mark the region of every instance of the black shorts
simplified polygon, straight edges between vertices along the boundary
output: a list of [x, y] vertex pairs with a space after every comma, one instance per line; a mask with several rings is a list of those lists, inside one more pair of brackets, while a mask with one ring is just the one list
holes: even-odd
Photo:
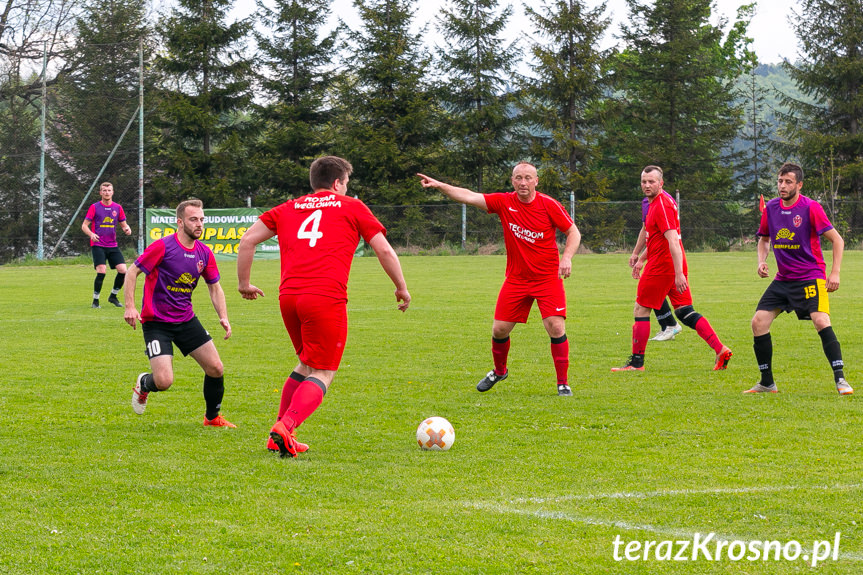
[[826, 288], [826, 281], [822, 279], [817, 280], [795, 281], [781, 281], [773, 280], [758, 302], [757, 309], [771, 311], [778, 309], [787, 312], [794, 311], [801, 320], [811, 319], [811, 312], [823, 312], [829, 314], [829, 297]]
[[100, 265], [106, 265], [106, 261], [109, 264], [111, 269], [115, 269], [119, 264], [125, 264], [125, 259], [119, 247], [113, 247], [91, 246], [91, 250], [94, 268]]
[[146, 345], [145, 354], [151, 359], [158, 356], [165, 355], [173, 356], [173, 344], [186, 356], [213, 339], [196, 316], [189, 321], [177, 323], [173, 323], [154, 321], [149, 321], [142, 324], [142, 328]]

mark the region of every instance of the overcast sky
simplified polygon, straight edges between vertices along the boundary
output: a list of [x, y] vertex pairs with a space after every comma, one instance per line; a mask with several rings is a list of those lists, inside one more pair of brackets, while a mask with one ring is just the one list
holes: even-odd
[[[790, 7], [798, 8], [798, 0], [757, 0], [757, 12], [750, 25], [749, 34], [754, 40], [753, 47], [761, 63], [778, 63], [784, 59], [795, 60], [797, 52], [797, 39], [789, 24]], [[446, 5], [446, 0], [421, 0], [417, 9], [416, 27], [419, 28], [423, 23], [430, 22], [428, 45], [433, 46], [439, 41], [434, 24], [441, 7]], [[607, 13], [613, 22], [603, 46], [612, 46], [618, 43], [615, 37], [620, 22], [626, 20], [627, 12], [625, 0], [607, 0]], [[352, 29], [359, 25], [359, 19], [353, 7], [353, 0], [334, 0], [332, 13], [327, 20], [330, 26], [334, 26], [339, 17]], [[512, 0], [514, 15], [507, 33], [513, 37], [529, 31], [524, 29], [527, 20], [523, 13], [521, 0]], [[729, 22], [733, 21], [738, 7], [748, 2], [744, 0], [714, 0], [718, 13], [726, 17]], [[255, 6], [254, 0], [237, 0], [234, 15], [240, 17], [251, 13]], [[542, 0], [523, 0], [527, 4], [538, 9], [543, 5]], [[600, 4], [599, 0], [587, 0], [587, 6], [594, 7]], [[714, 24], [718, 19], [718, 15], [714, 14]], [[501, 5], [506, 5], [507, 1], [501, 0]]]

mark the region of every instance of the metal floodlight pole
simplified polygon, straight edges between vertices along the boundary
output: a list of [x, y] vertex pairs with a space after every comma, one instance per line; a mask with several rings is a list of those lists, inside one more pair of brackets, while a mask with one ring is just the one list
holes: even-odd
[[144, 179], [144, 98], [143, 59], [143, 39], [139, 39], [139, 44], [139, 149], [139, 153], [138, 170], [139, 174], [138, 191], [138, 254], [142, 253], [144, 249], [144, 199], [143, 195]]
[[37, 259], [41, 260], [44, 259], [44, 209], [45, 175], [46, 121], [47, 93], [47, 50], [48, 42], [44, 40], [43, 50], [42, 87], [41, 126], [40, 174], [39, 197], [38, 220]]
[[462, 226], [461, 233], [461, 244], [463, 250], [466, 246], [467, 218], [467, 209], [465, 204], [462, 204], [461, 209]]

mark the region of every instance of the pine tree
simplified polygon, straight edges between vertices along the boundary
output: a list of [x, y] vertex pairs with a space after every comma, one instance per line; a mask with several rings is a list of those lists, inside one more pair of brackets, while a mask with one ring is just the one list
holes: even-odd
[[741, 121], [741, 110], [735, 105], [732, 84], [742, 71], [741, 50], [745, 46], [746, 12], [742, 12], [738, 21], [723, 42], [723, 21], [717, 26], [710, 24], [711, 0], [658, 0], [651, 4], [642, 4], [635, 0], [627, 0], [630, 24], [622, 28], [622, 37], [626, 46], [614, 65], [619, 93], [614, 114], [619, 119], [611, 130], [608, 146], [615, 154], [612, 159], [618, 171], [618, 180], [627, 184], [618, 184], [618, 194], [628, 198], [638, 174], [645, 165], [656, 164], [664, 168], [666, 181], [689, 194], [696, 194], [706, 199], [732, 189], [731, 171], [728, 163], [723, 163], [722, 152], [734, 138]]
[[413, 204], [427, 195], [417, 184], [415, 174], [425, 168], [439, 146], [439, 114], [427, 78], [431, 60], [422, 45], [421, 33], [413, 34], [410, 30], [415, 11], [416, 0], [356, 0], [355, 5], [361, 18], [361, 26], [349, 33], [350, 45], [348, 57], [349, 72], [345, 78], [340, 97], [340, 113], [336, 121], [336, 150], [351, 161], [358, 176], [351, 190], [369, 203]]
[[308, 166], [313, 159], [326, 151], [325, 126], [331, 116], [327, 94], [333, 85], [334, 67], [331, 63], [336, 50], [337, 31], [323, 33], [324, 22], [319, 15], [329, 11], [332, 0], [278, 0], [273, 8], [259, 1], [258, 8], [264, 30], [255, 34], [263, 70], [259, 76], [266, 102], [261, 105], [256, 116], [260, 131], [252, 156], [255, 167], [254, 173], [259, 176], [257, 202], [272, 203], [284, 200], [285, 195], [297, 196], [308, 191]]
[[166, 49], [156, 60], [156, 66], [164, 75], [158, 122], [163, 132], [156, 148], [160, 156], [156, 160], [160, 175], [153, 181], [158, 193], [153, 198], [154, 203], [173, 204], [192, 196], [202, 199], [207, 207], [223, 207], [241, 205], [249, 191], [240, 184], [248, 177], [242, 172], [247, 168], [245, 135], [246, 119], [242, 114], [251, 102], [251, 64], [241, 51], [251, 26], [249, 21], [226, 22], [230, 0], [178, 0], [178, 5], [158, 23], [157, 30]]
[[514, 42], [507, 42], [503, 35], [504, 29], [513, 12], [510, 4], [498, 12], [498, 0], [452, 0], [449, 8], [444, 8], [438, 25], [447, 45], [439, 50], [440, 66], [445, 79], [441, 95], [451, 117], [448, 138], [453, 160], [449, 163], [454, 172], [450, 175], [456, 177], [469, 187], [481, 193], [503, 189], [496, 181], [508, 187], [508, 178], [502, 177], [520, 157], [522, 147], [513, 139], [516, 124], [513, 112], [515, 99], [510, 79], [516, 78], [515, 70], [520, 54]]
[[524, 114], [533, 131], [531, 154], [541, 162], [541, 190], [562, 199], [572, 190], [578, 199], [602, 198], [606, 192], [606, 183], [594, 165], [598, 153], [598, 137], [601, 127], [597, 109], [608, 88], [607, 65], [610, 50], [599, 50], [598, 44], [610, 24], [610, 20], [602, 16], [606, 8], [605, 2], [592, 10], [587, 9], [583, 0], [551, 0], [539, 11], [526, 6], [525, 10], [539, 34], [545, 41], [536, 41], [532, 47], [535, 77], [525, 81], [526, 103]]
[[[836, 189], [837, 195], [860, 200], [863, 196], [863, 65], [863, 2], [859, 0], [802, 0], [799, 13], [795, 12], [796, 27], [801, 49], [801, 60], [796, 65], [786, 64], [786, 68], [808, 100], [788, 96], [782, 101], [792, 110], [786, 128], [787, 141], [792, 144], [791, 153], [800, 158], [808, 175], [807, 182], [822, 182], [826, 191]], [[855, 226], [863, 223], [863, 212], [856, 210], [848, 223]], [[819, 184], [811, 183], [807, 186], [810, 194], [818, 195]]]
[[[98, 193], [98, 183], [94, 180], [100, 174], [99, 181], [111, 181], [116, 192], [113, 200], [123, 205], [130, 222], [137, 221], [138, 189], [138, 120], [140, 61], [139, 47], [143, 41], [146, 62], [151, 52], [146, 41], [151, 33], [147, 20], [147, 4], [141, 0], [90, 0], [76, 23], [78, 43], [69, 56], [72, 70], [60, 78], [49, 98], [50, 121], [47, 129], [49, 166], [55, 205], [64, 211], [64, 216], [54, 213], [56, 219], [69, 218], [80, 204], [84, 194], [91, 186]], [[77, 232], [73, 234], [73, 243], [80, 244]], [[99, 199], [96, 192], [85, 205]]]
[[771, 196], [775, 186], [774, 177], [778, 167], [772, 153], [775, 129], [769, 118], [774, 118], [774, 112], [768, 108], [766, 89], [759, 81], [759, 68], [754, 54], [748, 64], [748, 73], [742, 78], [741, 93], [744, 111], [744, 124], [738, 137], [747, 145], [741, 152], [737, 164], [742, 195], [746, 200], [758, 201], [762, 195]]
[[23, 82], [14, 82], [5, 78], [0, 85], [8, 94], [0, 108], [0, 201], [4, 207], [0, 211], [0, 265], [35, 251], [38, 225], [39, 155], [40, 120], [37, 106], [32, 106], [24, 96], [10, 96], [18, 89], [39, 81], [35, 78], [22, 78]]

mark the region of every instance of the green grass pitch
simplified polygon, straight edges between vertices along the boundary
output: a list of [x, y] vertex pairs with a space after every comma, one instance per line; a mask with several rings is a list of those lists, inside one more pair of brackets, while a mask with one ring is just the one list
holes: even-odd
[[[635, 281], [630, 278], [626, 255], [578, 255], [567, 283], [573, 398], [557, 397], [548, 340], [534, 307], [529, 323], [513, 331], [509, 378], [484, 395], [473, 388], [491, 366], [489, 328], [506, 260], [499, 256], [401, 258], [414, 302], [405, 315], [396, 311], [392, 286], [374, 257], [355, 260], [349, 292], [350, 333], [341, 368], [322, 406], [298, 431], [311, 450], [296, 460], [282, 460], [264, 449], [283, 381], [296, 362], [277, 307], [278, 262], [255, 262], [252, 282], [264, 289], [267, 298], [251, 303], [238, 297], [233, 261], [220, 263], [234, 336], [225, 342], [203, 285], [195, 294], [196, 311], [215, 338], [226, 368], [225, 416], [239, 426], [236, 430], [203, 428], [202, 373], [191, 358], [175, 357], [176, 382], [170, 391], [152, 395], [145, 415], [136, 416], [129, 405], [134, 378], [147, 367], [141, 333], [124, 324], [121, 309], [105, 306], [113, 271], [106, 278], [102, 310], [89, 309], [93, 272], [88, 265], [0, 267], [0, 573], [7, 574], [346, 574], [832, 573], [863, 573], [863, 419], [858, 397], [838, 397], [813, 325], [783, 314], [773, 326], [774, 364], [780, 395], [743, 396], [757, 378], [749, 320], [768, 281], [757, 278], [755, 253], [689, 254], [690, 276], [696, 306], [735, 353], [727, 372], [712, 372], [714, 353], [688, 328], [672, 342], [649, 343], [645, 373], [609, 373], [629, 356]], [[830, 541], [841, 531], [840, 556], [813, 569], [802, 561], [614, 560], [612, 541], [691, 540], [695, 533], [714, 533], [729, 540]], [[846, 253], [840, 290], [831, 296], [833, 324], [842, 345], [848, 379], [863, 395], [862, 252]], [[449, 452], [422, 452], [413, 435], [422, 417], [445, 416], [456, 428], [456, 443]]]

